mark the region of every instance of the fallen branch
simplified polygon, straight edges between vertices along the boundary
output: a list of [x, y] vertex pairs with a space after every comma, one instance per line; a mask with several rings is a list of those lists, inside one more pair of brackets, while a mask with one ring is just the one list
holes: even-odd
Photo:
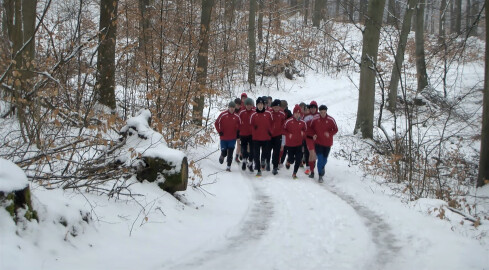
[[472, 221], [470, 222], [477, 223], [479, 225], [481, 225], [480, 219], [477, 219], [462, 212], [456, 209], [451, 207], [447, 207], [449, 210], [462, 216], [467, 220]]

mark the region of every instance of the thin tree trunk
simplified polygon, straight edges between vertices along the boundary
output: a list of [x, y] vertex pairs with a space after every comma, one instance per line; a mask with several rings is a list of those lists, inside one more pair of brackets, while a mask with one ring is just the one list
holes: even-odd
[[400, 75], [404, 59], [404, 55], [408, 36], [411, 28], [412, 18], [418, 0], [408, 0], [408, 6], [404, 15], [402, 27], [399, 42], [396, 53], [395, 57], [395, 61], [392, 70], [391, 74], [391, 78], [389, 86], [389, 100], [388, 109], [392, 112], [394, 112], [396, 108], [398, 87], [399, 83]]
[[248, 33], [248, 46], [249, 54], [248, 65], [249, 63], [248, 72], [248, 83], [253, 84], [251, 85], [256, 85], [255, 73], [256, 63], [256, 51], [255, 28], [255, 23], [256, 1], [258, 0], [250, 0], [249, 18]]
[[257, 0], [258, 2], [258, 23], [257, 27], [258, 37], [259, 42], [261, 43], [263, 39], [263, 20], [264, 4], [264, 0]]
[[366, 0], [358, 0], [360, 1], [359, 5], [359, 21], [360, 23], [364, 23], [365, 21], [365, 17], [367, 9], [367, 5], [368, 1]]
[[382, 23], [383, 12], [386, 0], [370, 0], [368, 6], [368, 12], [365, 29], [363, 35], [363, 43], [361, 63], [358, 106], [356, 123], [354, 133], [361, 132], [363, 138], [373, 138], [373, 125], [374, 115], [375, 93], [376, 68], [379, 42]]
[[395, 0], [388, 0], [388, 7], [387, 20], [387, 24], [393, 26], [397, 28], [397, 22], [398, 18], [396, 17], [396, 13]]
[[[485, 73], [483, 95], [483, 114], [482, 121], [481, 142], [480, 157], [479, 168], [479, 172], [477, 182], [477, 187], [481, 187], [486, 184], [489, 179], [489, 56], [489, 43], [486, 42], [485, 49]], [[485, 0], [485, 17], [489, 19], [489, 0]], [[489, 20], [486, 18], [486, 29], [489, 29]], [[486, 31], [486, 41], [489, 40], [489, 31]]]
[[304, 0], [304, 25], [307, 25], [308, 23], [309, 9], [310, 5], [310, 1], [308, 0]]
[[461, 25], [462, 19], [462, 0], [456, 0], [455, 3], [455, 16], [456, 20], [455, 27], [455, 31], [459, 36], [461, 33], [461, 29], [462, 29]]
[[192, 114], [193, 123], [199, 126], [202, 126], [203, 113], [204, 107], [205, 98], [207, 93], [207, 86], [206, 88], [208, 61], [209, 39], [211, 16], [214, 3], [214, 0], [202, 0], [202, 4], [201, 17], [199, 39], [200, 43], [198, 56], [197, 63], [197, 70], [196, 72], [197, 76], [198, 90], [194, 97], [194, 102]]
[[[341, 17], [340, 9], [341, 5], [341, 0], [336, 0], [335, 9], [335, 16], [338, 21]], [[314, 1], [316, 2], [318, 0]], [[316, 5], [315, 3], [314, 6]]]
[[[274, 8], [274, 9], [273, 13], [275, 14], [274, 19], [274, 26], [276, 31], [279, 31], [281, 27], [280, 9], [280, 0], [274, 0], [273, 4]], [[251, 3], [250, 4], [251, 6]]]
[[315, 0], [313, 16], [312, 22], [314, 27], [319, 27], [322, 19], [322, 15], [324, 7], [325, 1], [326, 0]]
[[100, 28], [99, 40], [100, 44], [98, 52], [97, 65], [98, 76], [97, 79], [96, 88], [98, 92], [98, 102], [114, 110], [116, 109], [115, 90], [115, 54], [116, 40], [117, 18], [117, 14], [118, 0], [101, 0], [100, 7], [100, 23], [99, 30]]
[[439, 44], [444, 44], [445, 40], [446, 31], [445, 30], [445, 25], [447, 10], [447, 0], [441, 0], [439, 16], [439, 23], [438, 32], [439, 36], [438, 41]]
[[417, 87], [417, 91], [419, 92], [425, 89], [428, 85], [428, 79], [426, 69], [425, 55], [424, 42], [424, 15], [425, 3], [422, 1], [418, 3], [416, 13], [416, 25], [415, 34], [416, 60], [417, 80], [418, 84]]

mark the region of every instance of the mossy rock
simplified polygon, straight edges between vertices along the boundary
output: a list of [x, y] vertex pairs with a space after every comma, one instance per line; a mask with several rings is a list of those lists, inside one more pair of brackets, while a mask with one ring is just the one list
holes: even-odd
[[29, 221], [33, 219], [39, 221], [37, 212], [33, 209], [31, 201], [31, 193], [28, 185], [24, 189], [20, 190], [13, 191], [8, 193], [0, 191], [0, 202], [8, 202], [5, 208], [10, 214], [16, 223], [17, 223], [19, 219], [18, 214], [18, 209], [22, 208], [26, 209], [24, 216]]
[[168, 192], [172, 194], [177, 191], [182, 191], [186, 190], [188, 182], [188, 162], [186, 157], [183, 158], [181, 164], [180, 168], [176, 168], [177, 165], [174, 164], [161, 158], [149, 157], [144, 157], [142, 158], [146, 165], [146, 167], [141, 170], [137, 173], [137, 179], [140, 181], [146, 180], [150, 182], [157, 182], [159, 187]]

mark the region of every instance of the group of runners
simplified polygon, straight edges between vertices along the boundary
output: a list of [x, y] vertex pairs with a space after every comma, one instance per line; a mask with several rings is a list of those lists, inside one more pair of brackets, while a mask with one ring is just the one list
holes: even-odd
[[305, 173], [311, 178], [315, 178], [316, 161], [317, 163], [318, 181], [322, 183], [325, 172], [325, 167], [333, 141], [333, 136], [337, 133], [338, 129], [334, 118], [327, 114], [327, 105], [318, 105], [316, 101], [312, 101], [308, 104], [302, 102], [294, 106], [291, 113], [286, 100], [274, 99], [269, 96], [258, 97], [255, 102], [244, 93], [240, 97], [228, 103], [228, 108], [220, 114], [215, 122], [215, 127], [220, 137], [220, 145], [221, 153], [218, 160], [222, 165], [226, 158], [227, 166], [226, 171], [231, 171], [231, 165], [233, 161], [233, 155], [236, 147], [235, 161], [241, 164], [241, 170], [257, 171], [256, 176], [262, 176], [262, 170], [271, 171], [273, 175], [278, 174], [278, 170], [282, 167], [284, 162], [287, 170], [293, 165], [292, 179], [297, 179], [297, 174], [299, 167], [306, 166]]

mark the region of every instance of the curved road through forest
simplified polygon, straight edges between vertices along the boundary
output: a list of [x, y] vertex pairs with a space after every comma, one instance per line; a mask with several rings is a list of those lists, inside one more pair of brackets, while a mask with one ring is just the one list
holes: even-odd
[[219, 246], [211, 245], [209, 250], [203, 250], [197, 254], [188, 256], [188, 261], [175, 265], [165, 267], [165, 269], [337, 269], [387, 269], [386, 265], [400, 249], [396, 244], [396, 240], [389, 224], [379, 215], [367, 207], [356, 202], [354, 198], [337, 190], [327, 183], [319, 184], [305, 176], [295, 181], [287, 177], [265, 176], [257, 179], [248, 175], [244, 178], [252, 192], [254, 198], [250, 202], [247, 213], [233, 235], [228, 236], [225, 244]]

